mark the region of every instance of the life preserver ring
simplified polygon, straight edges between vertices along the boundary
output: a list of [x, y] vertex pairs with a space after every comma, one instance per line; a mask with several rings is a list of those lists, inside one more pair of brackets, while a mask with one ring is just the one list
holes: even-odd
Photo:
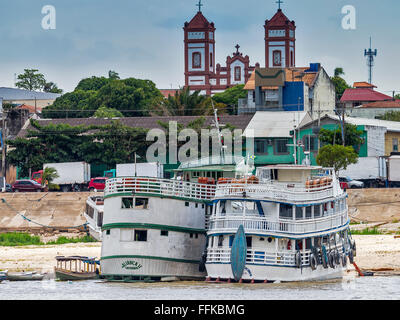
[[321, 249], [321, 256], [322, 264], [325, 269], [328, 268], [328, 258], [325, 246], [322, 246]]
[[301, 252], [299, 251], [297, 251], [295, 257], [295, 263], [297, 268], [300, 268], [301, 266]]
[[311, 253], [310, 258], [310, 266], [312, 270], [315, 270], [317, 266], [317, 259], [315, 255], [313, 254], [315, 253]]
[[330, 251], [328, 254], [328, 263], [331, 268], [335, 268], [335, 256], [333, 251]]

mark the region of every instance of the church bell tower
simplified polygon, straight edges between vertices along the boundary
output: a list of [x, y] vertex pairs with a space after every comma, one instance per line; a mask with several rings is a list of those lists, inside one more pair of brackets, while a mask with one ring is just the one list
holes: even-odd
[[278, 0], [279, 7], [275, 15], [270, 20], [266, 20], [264, 25], [265, 33], [265, 64], [266, 68], [273, 68], [271, 67], [284, 68], [295, 67], [295, 28], [296, 30], [295, 22], [288, 19], [282, 11], [280, 7], [282, 1]]

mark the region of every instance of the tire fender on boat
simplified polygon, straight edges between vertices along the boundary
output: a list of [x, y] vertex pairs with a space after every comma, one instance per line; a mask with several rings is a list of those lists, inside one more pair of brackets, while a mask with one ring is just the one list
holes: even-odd
[[342, 266], [345, 267], [347, 264], [347, 258], [345, 254], [344, 253], [341, 257], [342, 262]]
[[352, 265], [354, 261], [354, 259], [353, 251], [351, 248], [348, 254], [349, 260], [349, 261]]
[[332, 252], [331, 250], [328, 254], [328, 261], [329, 265], [331, 268], [335, 268], [334, 262], [335, 258], [333, 250]]
[[321, 256], [322, 264], [324, 268], [328, 268], [328, 258], [325, 246], [322, 246], [321, 249]]
[[312, 270], [315, 270], [317, 266], [317, 259], [314, 253], [313, 252], [310, 256], [310, 265]]
[[299, 249], [296, 253], [295, 258], [296, 267], [299, 268], [301, 267], [301, 253]]

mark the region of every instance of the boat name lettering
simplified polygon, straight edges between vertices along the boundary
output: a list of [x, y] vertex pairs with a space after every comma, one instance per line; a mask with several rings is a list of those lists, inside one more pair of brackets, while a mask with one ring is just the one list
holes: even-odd
[[135, 270], [139, 269], [143, 266], [141, 264], [135, 261], [128, 260], [124, 262], [123, 262], [121, 267], [124, 269]]

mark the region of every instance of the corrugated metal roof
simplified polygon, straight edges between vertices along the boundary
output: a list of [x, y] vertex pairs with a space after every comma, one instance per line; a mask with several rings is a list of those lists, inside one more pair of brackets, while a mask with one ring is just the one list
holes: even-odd
[[2, 97], [4, 101], [5, 100], [34, 100], [35, 98], [38, 100], [54, 100], [59, 97], [61, 96], [61, 94], [42, 92], [32, 91], [15, 88], [4, 87], [0, 87], [0, 97]]
[[254, 133], [254, 137], [259, 138], [287, 137], [291, 137], [289, 132], [294, 129], [294, 125], [297, 125], [301, 123], [305, 120], [307, 121], [311, 119], [307, 112], [287, 111], [257, 111], [245, 130], [244, 135], [251, 137], [251, 129]]
[[361, 101], [370, 102], [377, 101], [392, 100], [392, 97], [389, 96], [373, 90], [374, 89], [368, 88], [350, 88], [346, 89], [341, 98], [340, 102], [344, 103], [345, 102], [363, 102]]

